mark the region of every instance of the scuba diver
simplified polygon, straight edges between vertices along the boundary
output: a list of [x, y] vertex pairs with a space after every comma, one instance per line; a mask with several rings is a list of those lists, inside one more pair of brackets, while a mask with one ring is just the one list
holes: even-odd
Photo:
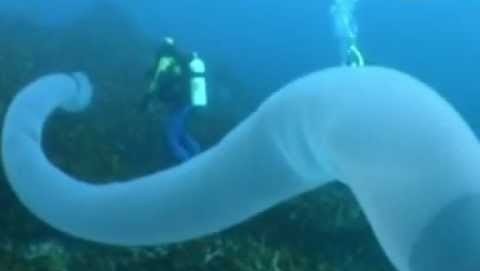
[[334, 30], [340, 43], [340, 53], [342, 65], [353, 67], [361, 67], [365, 66], [365, 61], [363, 56], [357, 45], [358, 26], [357, 25], [354, 16], [354, 12], [358, 0], [335, 0], [330, 9], [330, 14], [332, 15]]
[[186, 123], [188, 118], [194, 109], [200, 107], [205, 107], [207, 104], [207, 90], [205, 74], [205, 65], [202, 59], [196, 53], [186, 54], [177, 49], [175, 42], [171, 37], [165, 37], [159, 49], [156, 57], [154, 66], [151, 72], [151, 77], [148, 89], [141, 102], [141, 111], [148, 112], [155, 103], [160, 102], [164, 103], [167, 108], [169, 116], [166, 124], [166, 136], [168, 145], [176, 159], [180, 162], [190, 159], [201, 151], [199, 144], [190, 136], [186, 129]]

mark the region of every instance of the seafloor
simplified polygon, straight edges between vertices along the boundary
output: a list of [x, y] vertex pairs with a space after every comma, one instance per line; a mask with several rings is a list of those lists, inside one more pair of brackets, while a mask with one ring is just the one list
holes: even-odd
[[[124, 248], [101, 245], [74, 239], [56, 231], [35, 218], [16, 200], [2, 173], [0, 200], [3, 212], [0, 216], [0, 271], [203, 271], [267, 271], [372, 271], [393, 270], [375, 239], [361, 211], [347, 188], [339, 184], [333, 184], [278, 206], [227, 231], [194, 241], [166, 246], [142, 248]], [[159, 108], [156, 114], [138, 114], [134, 109], [146, 86], [145, 74], [155, 47], [133, 26], [128, 24], [121, 13], [110, 7], [103, 7], [86, 18], [58, 31], [38, 28], [19, 18], [0, 17], [0, 114], [2, 118], [9, 103], [20, 88], [39, 76], [54, 72], [83, 70], [91, 77], [96, 89], [94, 104], [87, 112], [75, 115], [56, 112], [47, 125], [44, 145], [50, 160], [70, 174], [85, 179], [107, 182], [113, 180], [124, 180], [173, 165], [172, 158], [167, 152], [162, 135], [163, 110]], [[205, 147], [213, 144], [250, 112], [259, 101], [249, 95], [244, 84], [235, 78], [233, 68], [219, 63], [209, 63], [213, 68], [214, 91], [213, 104], [207, 111], [194, 117], [190, 127]], [[234, 91], [236, 103], [230, 103]]]

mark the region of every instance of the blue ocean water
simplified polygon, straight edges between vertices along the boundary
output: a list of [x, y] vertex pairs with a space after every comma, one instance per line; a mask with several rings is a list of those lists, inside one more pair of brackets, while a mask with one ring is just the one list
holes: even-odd
[[[329, 7], [333, 1], [322, 0], [318, 1], [308, 0], [300, 2], [288, 1], [280, 4], [272, 0], [258, 2], [253, 0], [200, 2], [183, 0], [177, 1], [155, 1], [151, 0], [135, 1], [111, 1], [122, 8], [140, 28], [138, 29], [155, 40], [159, 40], [166, 34], [174, 36], [187, 48], [201, 52], [208, 60], [226, 63], [251, 85], [261, 86], [255, 90], [269, 93], [283, 84], [305, 73], [338, 64], [337, 42], [333, 34]], [[470, 117], [477, 106], [474, 97], [479, 87], [475, 68], [480, 57], [480, 30], [477, 16], [480, 9], [480, 4], [474, 0], [457, 1], [451, 0], [425, 1], [394, 0], [390, 1], [374, 0], [360, 0], [356, 14], [359, 28], [359, 42], [369, 63], [394, 67], [416, 75], [437, 88]], [[95, 4], [94, 0], [74, 1], [51, 0], [47, 1], [21, 1], [5, 0], [0, 5], [0, 11], [5, 13], [27, 14], [37, 23], [50, 27], [60, 27], [88, 13]]]
[[[244, 82], [259, 100], [265, 97], [286, 83], [306, 73], [339, 64], [338, 43], [333, 31], [329, 9], [332, 1], [286, 1], [282, 3], [270, 0], [260, 1], [251, 0], [198, 2], [182, 0], [178, 1], [143, 1], [111, 0], [111, 4], [120, 8], [136, 27], [139, 32], [155, 43], [167, 35], [174, 36], [183, 48], [200, 52], [208, 63], [216, 63], [227, 66]], [[416, 76], [435, 88], [459, 110], [476, 132], [480, 135], [479, 104], [480, 79], [478, 75], [478, 63], [480, 59], [480, 22], [478, 18], [480, 11], [480, 2], [473, 0], [458, 1], [448, 0], [429, 1], [425, 0], [360, 0], [356, 14], [359, 30], [359, 45], [368, 63], [396, 68]], [[96, 7], [97, 1], [64, 1], [60, 0], [40, 1], [23, 1], [4, 0], [0, 5], [0, 15], [21, 16], [44, 28], [59, 31], [89, 15]], [[115, 32], [122, 29], [111, 29]]]

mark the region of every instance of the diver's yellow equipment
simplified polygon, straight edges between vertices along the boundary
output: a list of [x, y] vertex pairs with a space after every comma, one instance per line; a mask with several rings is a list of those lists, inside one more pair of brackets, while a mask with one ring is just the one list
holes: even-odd
[[157, 66], [157, 70], [156, 73], [162, 72], [166, 70], [175, 62], [173, 57], [161, 57], [158, 62]]
[[150, 83], [149, 88], [149, 92], [154, 92], [157, 88], [158, 77], [159, 77], [161, 73], [165, 72], [167, 70], [172, 66], [174, 66], [174, 73], [176, 74], [180, 74], [181, 72], [180, 68], [176, 64], [175, 58], [166, 56], [165, 57], [161, 57], [158, 61], [156, 67], [154, 77]]
[[189, 65], [192, 75], [190, 80], [191, 102], [193, 106], [206, 106], [208, 102], [207, 97], [207, 90], [205, 74], [205, 69], [206, 71], [205, 65], [202, 59], [201, 60], [195, 52], [193, 58]]

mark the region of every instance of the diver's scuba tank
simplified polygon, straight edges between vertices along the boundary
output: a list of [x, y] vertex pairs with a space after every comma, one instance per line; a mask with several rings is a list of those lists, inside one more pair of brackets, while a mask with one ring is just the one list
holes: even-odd
[[208, 102], [206, 81], [205, 72], [206, 69], [203, 60], [199, 58], [197, 53], [193, 53], [193, 58], [189, 64], [192, 75], [190, 79], [191, 102], [193, 106], [206, 106]]

